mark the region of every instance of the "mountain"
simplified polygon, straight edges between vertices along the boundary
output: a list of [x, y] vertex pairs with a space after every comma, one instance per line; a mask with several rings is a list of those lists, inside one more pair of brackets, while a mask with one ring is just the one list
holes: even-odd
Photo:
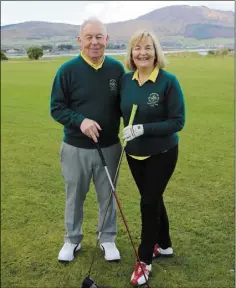
[[217, 38], [232, 38], [232, 35], [234, 35], [234, 27], [229, 27], [217, 25], [209, 24], [191, 24], [186, 26], [184, 34], [184, 37], [191, 37], [200, 40], [204, 39]]
[[[110, 37], [111, 41], [127, 41], [136, 30], [144, 28], [152, 30], [157, 33], [158, 37], [163, 40], [176, 36], [188, 38], [203, 39], [208, 39], [220, 37], [223, 38], [234, 38], [234, 12], [230, 11], [223, 11], [211, 9], [204, 6], [195, 7], [186, 5], [177, 5], [175, 6], [170, 6], [158, 9], [132, 20], [107, 24], [108, 33]], [[16, 24], [7, 25], [1, 27], [1, 41], [2, 45], [9, 45], [26, 44], [30, 45], [40, 43], [48, 43], [52, 44], [59, 43], [76, 43], [76, 39], [79, 33], [80, 25], [75, 25], [60, 23], [54, 23], [38, 21], [32, 21]]]
[[[168, 36], [185, 36], [186, 29], [188, 25], [197, 24], [207, 24], [216, 25], [223, 28], [226, 27], [230, 27], [234, 30], [234, 12], [230, 11], [223, 11], [210, 9], [204, 6], [199, 7], [195, 7], [186, 5], [178, 5], [176, 6], [171, 6], [158, 9], [132, 20], [110, 24], [108, 24], [108, 28], [111, 33], [111, 38], [115, 36], [116, 39], [128, 39], [132, 33], [133, 33], [138, 29], [143, 28], [150, 29], [154, 30], [161, 39]], [[192, 34], [188, 32], [187, 37], [196, 38], [194, 33]], [[210, 38], [214, 38], [218, 37], [217, 32], [214, 37], [212, 34]], [[234, 36], [233, 30], [230, 36], [233, 38]], [[225, 34], [226, 38], [229, 38], [228, 34]]]

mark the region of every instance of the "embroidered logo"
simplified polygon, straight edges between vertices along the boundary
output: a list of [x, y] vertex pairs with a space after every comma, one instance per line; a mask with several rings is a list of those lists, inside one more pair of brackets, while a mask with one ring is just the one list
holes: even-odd
[[159, 95], [156, 93], [151, 93], [148, 98], [148, 100], [147, 104], [151, 106], [152, 107], [158, 106], [159, 99]]
[[116, 80], [114, 79], [110, 79], [109, 82], [110, 90], [112, 91], [116, 90], [117, 86]]

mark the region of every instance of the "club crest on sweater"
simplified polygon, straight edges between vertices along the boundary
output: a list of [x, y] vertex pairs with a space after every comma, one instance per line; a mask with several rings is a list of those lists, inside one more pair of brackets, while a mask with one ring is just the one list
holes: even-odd
[[115, 79], [110, 79], [109, 82], [110, 89], [111, 91], [115, 91], [117, 87], [117, 83]]
[[159, 95], [156, 93], [151, 93], [148, 98], [148, 100], [147, 104], [152, 107], [158, 106], [159, 99]]

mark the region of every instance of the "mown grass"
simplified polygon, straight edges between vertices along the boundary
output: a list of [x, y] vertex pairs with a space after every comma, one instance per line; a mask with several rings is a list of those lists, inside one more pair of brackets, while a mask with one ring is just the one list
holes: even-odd
[[[10, 61], [2, 63], [2, 81], [1, 85], [2, 107], [2, 167], [1, 171], [2, 181], [2, 249], [1, 262], [2, 274], [1, 281], [2, 287], [68, 288], [79, 287], [88, 270], [96, 242], [97, 208], [96, 195], [92, 184], [86, 200], [85, 205], [84, 237], [82, 250], [73, 262], [66, 266], [58, 263], [57, 256], [63, 242], [64, 230], [64, 185], [61, 175], [59, 156], [59, 149], [62, 137], [62, 127], [50, 117], [49, 108], [51, 86], [56, 70], [67, 58], [61, 58], [54, 61]], [[171, 232], [175, 256], [170, 259], [158, 259], [153, 264], [153, 275], [150, 280], [151, 288], [229, 288], [234, 287], [234, 223], [234, 82], [234, 66], [232, 57], [169, 57], [168, 70], [177, 75], [185, 94], [187, 118], [185, 129], [180, 133], [180, 151], [178, 165], [165, 193], [165, 199], [170, 219]], [[135, 257], [122, 221], [118, 213], [118, 228], [117, 245], [120, 250], [122, 259], [120, 264], [109, 264], [103, 259], [102, 252], [98, 250], [91, 276], [103, 287], [122, 288], [130, 287], [129, 281], [133, 268]], [[117, 191], [135, 243], [139, 244], [140, 228], [139, 195], [124, 157], [121, 168]]]

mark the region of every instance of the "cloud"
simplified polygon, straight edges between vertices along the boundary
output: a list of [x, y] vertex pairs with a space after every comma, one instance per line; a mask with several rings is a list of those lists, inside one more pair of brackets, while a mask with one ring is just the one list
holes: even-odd
[[104, 9], [105, 3], [90, 3], [86, 5], [85, 10], [87, 13], [95, 16], [98, 16], [103, 9]]
[[123, 21], [136, 18], [147, 13], [160, 8], [173, 5], [179, 5], [202, 6], [206, 6], [210, 8], [222, 10], [229, 10], [234, 11], [234, 1], [147, 1], [143, 2], [139, 1], [107, 1], [104, 6], [102, 10], [98, 12], [97, 16], [101, 19], [106, 23], [116, 22]]
[[107, 23], [123, 21], [136, 18], [147, 13], [159, 8], [172, 5], [206, 6], [210, 8], [222, 10], [229, 10], [234, 11], [234, 1], [144, 1], [77, 1], [1, 1], [1, 25], [11, 24], [16, 23], [35, 20], [38, 21], [59, 22], [80, 25], [87, 17], [96, 16], [104, 22]]

